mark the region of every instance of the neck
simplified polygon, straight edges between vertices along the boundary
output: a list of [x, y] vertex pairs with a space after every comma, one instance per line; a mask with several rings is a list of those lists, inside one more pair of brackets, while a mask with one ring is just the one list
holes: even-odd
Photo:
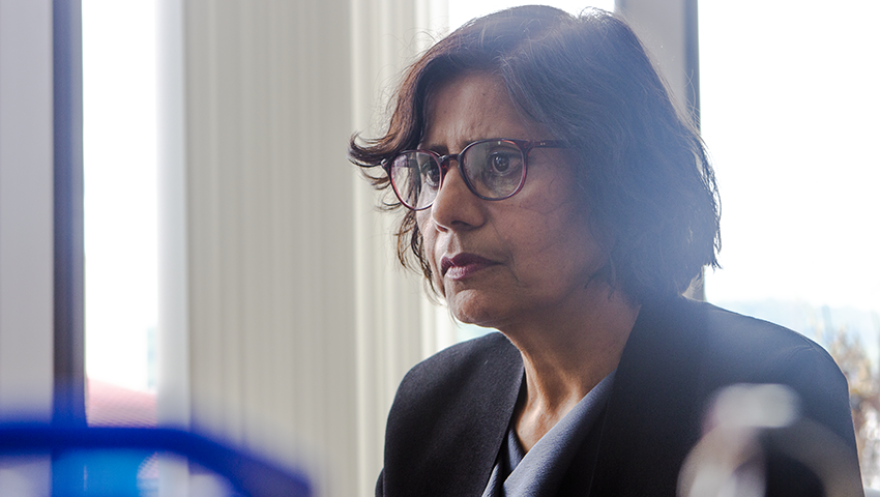
[[617, 367], [624, 347], [635, 322], [640, 307], [619, 291], [612, 292], [609, 286], [603, 283], [591, 283], [585, 290], [589, 298], [583, 299], [565, 313], [557, 312], [542, 324], [503, 331], [522, 354], [526, 378], [527, 396], [517, 409], [516, 427], [520, 440], [527, 450], [563, 417], [594, 387]]

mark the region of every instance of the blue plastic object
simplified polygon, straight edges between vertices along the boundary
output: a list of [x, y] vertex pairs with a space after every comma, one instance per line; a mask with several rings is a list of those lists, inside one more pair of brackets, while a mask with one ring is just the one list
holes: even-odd
[[157, 480], [144, 482], [143, 467], [156, 453], [172, 453], [187, 458], [190, 462], [214, 472], [228, 481], [231, 486], [229, 495], [253, 497], [305, 497], [311, 495], [310, 485], [304, 475], [288, 471], [260, 459], [199, 435], [180, 430], [161, 428], [86, 427], [61, 427], [49, 425], [0, 425], [0, 455], [7, 457], [52, 454], [52, 495], [58, 497], [96, 497], [100, 496], [141, 497], [157, 495]]

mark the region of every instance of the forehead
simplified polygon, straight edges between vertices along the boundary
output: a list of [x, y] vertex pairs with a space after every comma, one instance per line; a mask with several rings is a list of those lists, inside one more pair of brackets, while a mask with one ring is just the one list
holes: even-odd
[[482, 139], [497, 138], [536, 139], [540, 133], [539, 127], [525, 118], [513, 102], [503, 81], [498, 75], [488, 71], [468, 72], [454, 76], [440, 84], [436, 89], [429, 93], [426, 104], [426, 126], [422, 144], [429, 146], [434, 145], [459, 149], [471, 142]]

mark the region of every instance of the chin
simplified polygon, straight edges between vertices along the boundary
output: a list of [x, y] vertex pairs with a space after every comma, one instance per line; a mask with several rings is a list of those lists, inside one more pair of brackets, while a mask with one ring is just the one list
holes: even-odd
[[490, 306], [485, 303], [479, 302], [479, 299], [470, 298], [460, 302], [454, 297], [461, 297], [461, 295], [455, 295], [451, 301], [447, 299], [447, 304], [451, 314], [458, 322], [489, 328], [495, 328], [494, 324], [498, 322], [501, 311], [494, 306]]

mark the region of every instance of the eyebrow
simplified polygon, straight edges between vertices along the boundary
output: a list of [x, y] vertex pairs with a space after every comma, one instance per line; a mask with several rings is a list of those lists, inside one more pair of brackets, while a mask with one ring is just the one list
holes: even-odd
[[417, 145], [418, 149], [425, 150], [429, 150], [439, 154], [440, 155], [444, 155], [448, 154], [448, 149], [445, 145], [425, 144]]
[[[420, 144], [416, 146], [422, 150], [428, 150], [432, 151], [441, 155], [446, 155], [450, 152], [446, 145], [436, 144]], [[481, 138], [472, 139], [465, 143], [461, 146], [460, 150], [462, 150], [469, 145], [478, 141], [491, 140], [505, 139], [505, 137], [479, 137]]]

